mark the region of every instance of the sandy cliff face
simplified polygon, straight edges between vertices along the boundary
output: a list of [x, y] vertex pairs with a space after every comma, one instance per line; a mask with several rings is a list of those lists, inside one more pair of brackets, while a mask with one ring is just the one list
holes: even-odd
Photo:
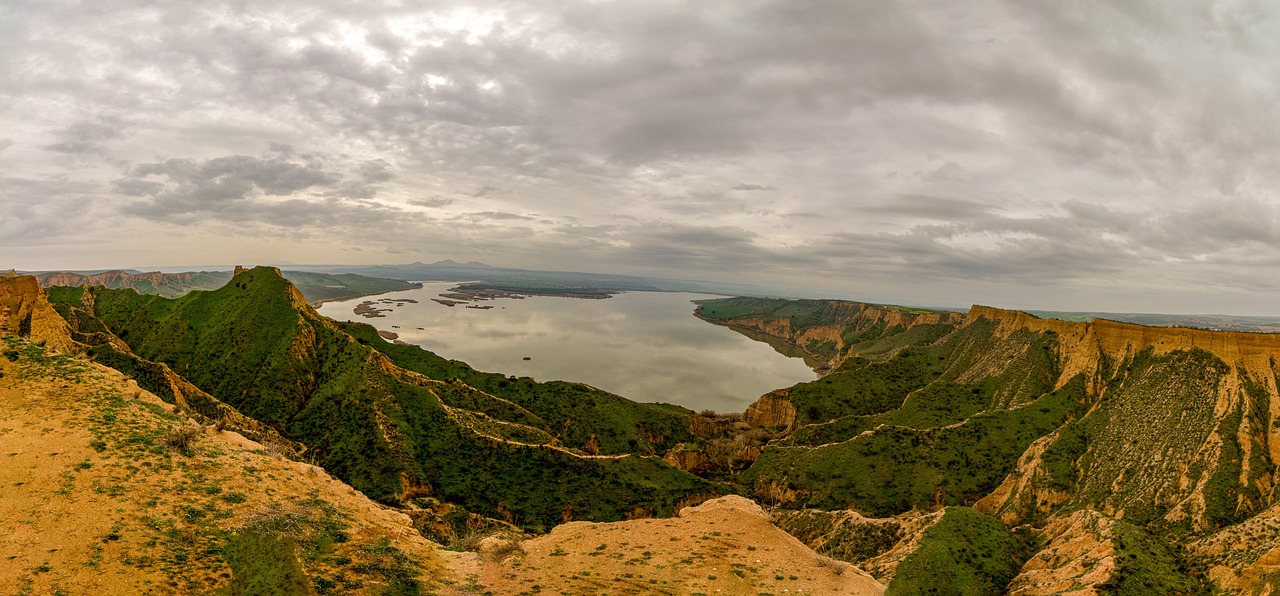
[[[996, 484], [985, 485], [966, 502], [1011, 528], [1031, 522], [1043, 544], [1007, 589], [1017, 594], [1090, 593], [1155, 581], [1175, 593], [1204, 573], [1219, 588], [1240, 593], [1261, 593], [1280, 587], [1280, 544], [1275, 541], [1280, 495], [1276, 482], [1280, 451], [1280, 335], [1153, 327], [1102, 320], [1085, 323], [1038, 318], [1022, 312], [975, 306], [966, 314], [940, 319], [955, 326], [870, 343], [865, 361], [851, 364], [820, 383], [769, 393], [748, 409], [747, 421], [796, 427], [791, 400], [831, 407], [846, 398], [850, 415], [802, 436], [827, 441], [768, 448], [749, 473], [823, 496], [843, 487], [809, 480], [832, 469], [885, 474], [882, 483], [846, 493], [860, 510], [883, 492], [897, 490], [879, 454], [911, 452], [904, 438], [931, 432], [972, 439], [963, 457], [988, 453], [977, 438], [1000, 428], [994, 421], [1017, 418], [1039, 424], [1036, 411], [1055, 416], [1040, 395], [1070, 395], [1075, 406], [1009, 452], [972, 471], [1003, 465]], [[939, 395], [951, 382], [990, 394], [978, 415], [929, 421], [922, 400]], [[938, 380], [902, 388], [903, 402], [895, 407], [897, 395], [886, 396], [875, 425], [860, 417], [866, 388], [889, 385], [916, 369]], [[909, 346], [907, 356], [928, 355], [923, 369], [892, 368], [885, 363], [911, 362], [895, 350]], [[822, 337], [852, 337], [853, 317], [820, 332]], [[871, 528], [879, 525], [834, 521], [833, 534], [841, 527]], [[877, 313], [866, 307], [857, 311], [887, 321], [898, 313]], [[787, 328], [777, 320], [758, 326], [776, 333]], [[884, 580], [874, 563], [856, 562]], [[955, 401], [943, 401], [932, 407], [954, 408]]]
[[787, 397], [788, 389], [782, 389], [765, 395], [761, 397], [747, 408], [744, 414], [744, 421], [749, 425], [755, 427], [782, 427], [791, 428], [796, 418], [796, 407]]
[[1020, 596], [1063, 594], [1098, 594], [1097, 587], [1111, 579], [1116, 569], [1116, 549], [1113, 543], [1115, 522], [1093, 511], [1083, 510], [1071, 515], [1053, 520], [1040, 533], [1046, 545], [1025, 563], [1019, 573], [1007, 587], [1008, 593]]
[[1189, 545], [1188, 551], [1193, 558], [1207, 567], [1207, 574], [1214, 583], [1228, 593], [1239, 594], [1275, 594], [1280, 585], [1280, 505], [1276, 505], [1244, 522], [1198, 540]]
[[157, 272], [133, 273], [117, 270], [113, 270], [97, 274], [85, 275], [67, 272], [58, 272], [46, 273], [36, 276], [43, 287], [60, 286], [76, 287], [81, 286], [102, 286], [110, 288], [129, 288], [157, 293], [169, 297], [176, 297], [192, 289], [214, 289], [223, 285], [232, 276], [227, 272], [205, 272], [165, 273]]
[[[1090, 465], [1081, 471], [1084, 478], [1077, 501], [1090, 501], [1121, 517], [1138, 504], [1167, 508], [1167, 521], [1190, 520], [1195, 528], [1207, 531], [1223, 520], [1213, 521], [1208, 501], [1221, 500], [1223, 482], [1240, 487], [1223, 515], [1238, 516], [1261, 510], [1275, 502], [1275, 462], [1280, 460], [1280, 398], [1277, 393], [1280, 335], [1152, 327], [1098, 320], [1086, 324], [1036, 318], [1024, 313], [975, 306], [968, 316], [969, 323], [984, 320], [997, 322], [996, 335], [1004, 337], [1024, 330], [1055, 333], [1061, 370], [1056, 385], [1061, 386], [1076, 375], [1085, 375], [1091, 394], [1104, 399], [1093, 407], [1097, 415], [1130, 422], [1124, 426], [1114, 424], [1101, 426], [1092, 439]], [[1034, 445], [1002, 486], [981, 504], [1009, 520], [1034, 510], [1045, 511], [1062, 497], [1046, 487], [1045, 476]], [[1148, 353], [1159, 361], [1148, 368], [1120, 371], [1125, 363], [1145, 358]]]
[[825, 303], [821, 324], [799, 324], [790, 317], [754, 316], [739, 317], [727, 320], [707, 319], [717, 323], [768, 336], [798, 347], [823, 364], [818, 371], [834, 369], [846, 360], [859, 354], [849, 350], [849, 341], [853, 334], [881, 327], [909, 329], [919, 325], [942, 324], [957, 324], [964, 321], [964, 313], [912, 311], [875, 305], [832, 300]]
[[1016, 469], [1010, 473], [995, 491], [976, 502], [973, 508], [995, 516], [1008, 525], [1015, 525], [1032, 516], [1046, 514], [1070, 499], [1070, 495], [1052, 484], [1050, 475], [1043, 460], [1044, 450], [1058, 438], [1058, 431], [1034, 441], [1019, 459]]
[[75, 351], [76, 343], [71, 339], [70, 330], [66, 322], [56, 312], [43, 294], [36, 279], [30, 276], [0, 277], [0, 329], [40, 342], [53, 349], [64, 353]]
[[998, 323], [996, 334], [1003, 338], [1019, 330], [1057, 333], [1063, 368], [1058, 387], [1082, 371], [1094, 379], [1100, 371], [1104, 362], [1116, 363], [1148, 348], [1158, 355], [1179, 351], [1198, 349], [1209, 352], [1239, 372], [1260, 382], [1273, 394], [1277, 392], [1276, 361], [1280, 354], [1280, 334], [1266, 334], [1165, 327], [1154, 327], [1097, 319], [1087, 323], [1038, 318], [1026, 313], [975, 305], [965, 317], [965, 324], [971, 324], [982, 318]]

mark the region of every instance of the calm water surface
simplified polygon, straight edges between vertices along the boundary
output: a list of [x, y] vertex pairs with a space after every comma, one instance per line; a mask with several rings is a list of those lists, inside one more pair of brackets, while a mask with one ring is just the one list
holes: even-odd
[[[564, 380], [585, 383], [638, 401], [675, 403], [695, 410], [740, 411], [765, 392], [816, 378], [816, 374], [799, 358], [784, 356], [765, 343], [754, 341], [730, 329], [694, 318], [692, 300], [715, 297], [688, 293], [627, 292], [604, 300], [545, 297], [492, 300], [472, 303], [494, 307], [486, 310], [444, 306], [431, 300], [457, 284], [428, 282], [423, 288], [321, 305], [319, 312], [334, 319], [361, 321], [400, 335], [400, 340], [417, 345], [445, 357], [466, 362], [478, 370], [531, 377], [539, 381]], [[377, 307], [393, 309], [381, 318], [366, 318], [352, 313], [360, 301], [405, 298], [419, 301], [398, 306], [381, 302]]]

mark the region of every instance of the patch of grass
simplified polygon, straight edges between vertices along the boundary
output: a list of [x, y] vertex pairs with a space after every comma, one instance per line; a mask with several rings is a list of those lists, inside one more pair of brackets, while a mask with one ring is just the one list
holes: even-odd
[[223, 556], [232, 570], [231, 588], [225, 594], [307, 594], [312, 592], [312, 587], [297, 557], [297, 544], [290, 537], [255, 531], [245, 531], [229, 535], [223, 548]]
[[889, 585], [885, 595], [940, 593], [962, 595], [1000, 594], [1018, 572], [1023, 562], [1033, 554], [1034, 546], [1029, 533], [1014, 534], [993, 518], [965, 507], [949, 507], [935, 524], [924, 531], [918, 548], [898, 565], [893, 581]]
[[915, 508], [926, 509], [939, 505], [970, 505], [993, 489], [1010, 472], [1029, 444], [1080, 413], [1088, 406], [1082, 378], [1076, 378], [1058, 391], [1045, 395], [1031, 405], [1014, 410], [985, 411], [958, 425], [924, 430], [889, 425], [852, 441], [816, 447], [766, 447], [753, 466], [741, 475], [743, 481], [756, 487], [778, 482], [797, 492], [795, 504], [828, 509], [854, 508], [865, 514], [878, 517], [894, 515]]
[[1128, 522], [1117, 521], [1113, 529], [1115, 550], [1116, 571], [1108, 581], [1097, 588], [1104, 594], [1154, 594], [1207, 595], [1215, 592], [1201, 578], [1194, 577], [1185, 560], [1177, 549]]

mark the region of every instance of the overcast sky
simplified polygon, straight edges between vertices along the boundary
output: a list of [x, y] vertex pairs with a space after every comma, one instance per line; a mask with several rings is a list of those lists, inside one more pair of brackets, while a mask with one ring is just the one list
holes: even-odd
[[1280, 4], [1274, 2], [834, 1], [777, 0], [436, 2], [1, 0], [0, 10], [0, 266], [31, 269], [273, 263], [402, 263], [450, 258], [513, 267], [625, 273], [768, 284], [804, 294], [927, 305], [989, 304], [1017, 308], [1280, 315]]

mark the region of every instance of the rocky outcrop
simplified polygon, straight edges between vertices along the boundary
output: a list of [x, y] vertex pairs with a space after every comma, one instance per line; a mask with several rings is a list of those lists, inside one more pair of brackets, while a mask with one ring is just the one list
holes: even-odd
[[1068, 516], [1055, 519], [1040, 532], [1046, 545], [1024, 564], [1019, 574], [1010, 583], [1007, 589], [1009, 593], [1024, 596], [1060, 594], [1097, 594], [1099, 586], [1111, 580], [1116, 570], [1116, 549], [1113, 543], [1115, 522], [1095, 511], [1081, 510]]
[[1020, 457], [1015, 470], [1007, 476], [997, 489], [975, 503], [974, 508], [985, 513], [996, 516], [1007, 525], [1016, 525], [1025, 521], [1030, 517], [1046, 515], [1062, 503], [1070, 500], [1070, 494], [1055, 487], [1050, 479], [1051, 475], [1043, 461], [1044, 450], [1058, 438], [1057, 431], [1037, 440]]
[[822, 373], [833, 370], [850, 358], [858, 355], [851, 343], [867, 338], [858, 335], [863, 332], [873, 333], [878, 329], [906, 330], [919, 325], [946, 324], [958, 324], [964, 321], [964, 313], [944, 311], [928, 311], [844, 301], [815, 301], [821, 305], [813, 315], [802, 322], [791, 316], [745, 316], [723, 319], [701, 316], [707, 321], [775, 339], [800, 349], [817, 363], [815, 369]]
[[764, 395], [746, 409], [743, 420], [751, 427], [782, 428], [791, 429], [796, 419], [796, 409], [794, 405], [787, 397], [789, 392], [786, 388]]
[[775, 524], [816, 550], [864, 569], [882, 583], [889, 584], [895, 575], [898, 564], [917, 549], [923, 532], [941, 519], [942, 511], [927, 513], [915, 512], [891, 518], [868, 518], [853, 510], [827, 511], [806, 509], [797, 511], [774, 511]]
[[1240, 524], [1229, 527], [1191, 543], [1188, 547], [1189, 557], [1200, 566], [1207, 568], [1207, 575], [1223, 592], [1235, 594], [1271, 594], [1280, 593], [1280, 505], [1276, 505]]
[[54, 310], [41, 290], [36, 278], [29, 276], [0, 276], [0, 330], [29, 338], [59, 352], [66, 353], [76, 351], [78, 346], [71, 338], [70, 329], [66, 321]]
[[1277, 393], [1275, 360], [1280, 356], [1280, 334], [1253, 333], [1168, 327], [1155, 327], [1098, 319], [1085, 323], [1041, 318], [1022, 312], [975, 305], [965, 317], [965, 325], [981, 319], [997, 322], [996, 337], [1006, 337], [1019, 330], [1052, 332], [1057, 335], [1062, 368], [1058, 386], [1062, 385], [1077, 374], [1083, 373], [1090, 378], [1096, 378], [1104, 362], [1116, 363], [1150, 347], [1156, 355], [1199, 349], [1210, 353], [1242, 373], [1260, 380], [1272, 394]]
[[663, 456], [663, 461], [675, 468], [688, 472], [696, 473], [705, 471], [714, 467], [704, 451], [690, 448], [684, 444], [679, 444]]

